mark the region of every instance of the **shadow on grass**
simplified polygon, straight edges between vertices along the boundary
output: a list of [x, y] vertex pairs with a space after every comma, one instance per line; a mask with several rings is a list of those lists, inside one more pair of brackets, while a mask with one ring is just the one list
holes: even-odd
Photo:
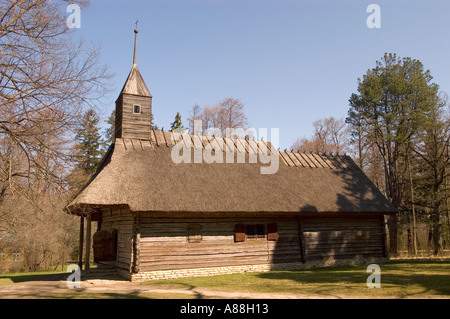
[[276, 271], [265, 273], [261, 273], [257, 276], [264, 279], [289, 280], [298, 284], [299, 291], [300, 293], [303, 286], [308, 293], [327, 294], [342, 292], [358, 294], [369, 296], [375, 292], [382, 296], [412, 297], [425, 294], [432, 296], [450, 296], [450, 261], [396, 261], [390, 263], [380, 264], [381, 272], [381, 288], [384, 288], [383, 292], [374, 290], [367, 288], [366, 281], [370, 273], [366, 273], [366, 266], [354, 266], [308, 269], [310, 270], [288, 271]]
[[16, 297], [26, 299], [30, 298], [33, 299], [155, 299], [159, 297], [150, 298], [152, 297], [143, 296], [139, 295], [139, 292], [121, 293], [86, 293], [82, 292], [60, 293], [52, 293], [36, 295], [27, 295], [21, 294]]
[[[65, 280], [72, 274], [68, 272], [60, 272], [56, 273], [30, 273], [10, 274], [0, 275], [0, 280], [4, 279], [9, 280], [13, 283], [35, 282], [48, 281], [58, 281]], [[113, 280], [122, 281], [127, 281], [116, 273], [106, 272], [99, 270], [94, 269], [88, 272], [83, 270], [81, 273], [81, 281], [99, 279]]]
[[16, 283], [20, 283], [34, 281], [59, 281], [65, 279], [70, 274], [68, 273], [57, 273], [47, 274], [32, 273], [28, 274], [12, 274], [0, 275], [0, 280], [3, 279], [9, 279], [11, 282]]

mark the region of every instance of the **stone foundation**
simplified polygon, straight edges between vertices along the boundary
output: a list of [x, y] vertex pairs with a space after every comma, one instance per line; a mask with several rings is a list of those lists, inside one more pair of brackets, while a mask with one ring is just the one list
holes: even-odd
[[390, 258], [360, 258], [358, 259], [343, 259], [337, 260], [333, 259], [318, 261], [314, 261], [303, 263], [299, 262], [291, 263], [263, 264], [215, 267], [199, 268], [185, 269], [163, 270], [134, 273], [130, 273], [124, 270], [117, 269], [119, 274], [129, 280], [135, 282], [151, 280], [159, 280], [210, 276], [239, 273], [260, 272], [287, 270], [296, 270], [307, 269], [317, 267], [322, 267], [348, 265], [364, 264], [388, 262]]

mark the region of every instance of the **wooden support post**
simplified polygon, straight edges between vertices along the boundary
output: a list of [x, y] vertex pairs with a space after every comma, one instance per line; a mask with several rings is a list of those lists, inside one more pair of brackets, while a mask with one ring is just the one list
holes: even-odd
[[97, 216], [97, 230], [95, 231], [101, 231], [102, 229], [102, 220], [103, 218], [102, 213], [100, 210], [96, 213], [98, 213]]
[[299, 216], [297, 217], [298, 231], [298, 235], [299, 243], [301, 254], [301, 262], [304, 263], [306, 262], [306, 256], [305, 247], [304, 234], [303, 236], [304, 231], [303, 227], [304, 221], [303, 216]]
[[387, 241], [386, 228], [384, 215], [381, 215], [380, 217], [381, 235], [381, 241], [383, 257], [389, 257], [388, 249], [387, 245]]
[[388, 228], [389, 234], [389, 255], [392, 256], [397, 256], [398, 252], [397, 248], [398, 232], [398, 218], [397, 214], [393, 214], [395, 215], [389, 215], [387, 221]]
[[80, 218], [79, 238], [79, 256], [78, 265], [80, 270], [82, 270], [83, 264], [83, 251], [84, 233], [84, 216], [81, 215]]
[[133, 251], [132, 260], [132, 269], [131, 269], [133, 273], [137, 273], [139, 272], [140, 264], [140, 234], [141, 236], [140, 227], [140, 219], [139, 215], [134, 215], [133, 220], [133, 240], [132, 253]]
[[87, 221], [86, 230], [86, 243], [85, 262], [85, 270], [88, 271], [90, 270], [90, 258], [91, 234], [91, 230], [92, 212], [88, 210], [86, 220]]

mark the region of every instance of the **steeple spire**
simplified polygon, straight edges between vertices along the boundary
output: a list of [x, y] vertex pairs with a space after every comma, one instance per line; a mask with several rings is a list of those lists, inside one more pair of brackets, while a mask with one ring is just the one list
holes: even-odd
[[138, 31], [137, 27], [138, 21], [137, 19], [135, 23], [136, 26], [134, 30], [135, 36], [134, 48], [133, 65], [136, 65], [136, 57], [137, 41], [137, 35]]
[[149, 139], [152, 122], [152, 96], [142, 77], [138, 68], [136, 59], [137, 45], [137, 35], [138, 31], [137, 26], [138, 21], [136, 19], [135, 37], [133, 57], [133, 65], [122, 89], [116, 101], [115, 136], [117, 138], [126, 138]]

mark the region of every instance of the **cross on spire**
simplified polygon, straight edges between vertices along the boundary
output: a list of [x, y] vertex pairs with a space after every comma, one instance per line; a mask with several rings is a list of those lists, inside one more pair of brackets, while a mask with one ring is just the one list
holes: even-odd
[[134, 51], [133, 61], [133, 65], [137, 64], [136, 63], [136, 54], [137, 42], [137, 38], [138, 28], [137, 30], [138, 19], [136, 19], [134, 32], [135, 34]]

